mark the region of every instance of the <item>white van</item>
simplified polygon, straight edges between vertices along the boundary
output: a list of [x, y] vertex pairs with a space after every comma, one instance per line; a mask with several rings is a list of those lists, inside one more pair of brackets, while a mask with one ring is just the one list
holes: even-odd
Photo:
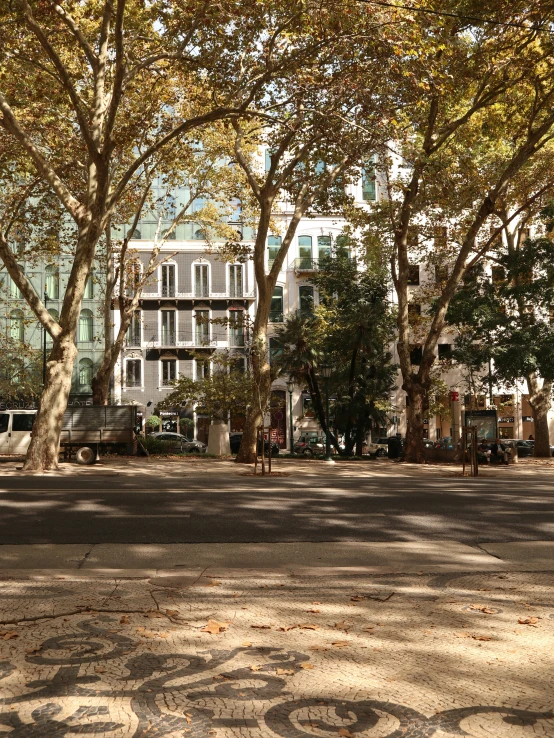
[[37, 411], [35, 410], [8, 410], [4, 411], [0, 411], [0, 455], [25, 455], [31, 440], [31, 432]]

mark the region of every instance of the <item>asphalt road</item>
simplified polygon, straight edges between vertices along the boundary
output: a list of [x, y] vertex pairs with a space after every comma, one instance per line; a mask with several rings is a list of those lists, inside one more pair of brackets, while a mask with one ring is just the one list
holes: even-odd
[[471, 544], [488, 541], [554, 540], [554, 477], [547, 473], [527, 478], [519, 476], [495, 480], [427, 477], [418, 478], [335, 476], [304, 477], [300, 475], [267, 479], [261, 485], [260, 478], [231, 475], [196, 474], [181, 478], [104, 475], [89, 477], [0, 477], [0, 544], [67, 543], [175, 543], [328, 541], [390, 541], [453, 540]]

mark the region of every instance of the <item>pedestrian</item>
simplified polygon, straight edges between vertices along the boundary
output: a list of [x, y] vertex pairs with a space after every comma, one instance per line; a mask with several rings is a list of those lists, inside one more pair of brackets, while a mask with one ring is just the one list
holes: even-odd
[[535, 440], [533, 434], [530, 434], [528, 438], [528, 440], [533, 440], [533, 441]]

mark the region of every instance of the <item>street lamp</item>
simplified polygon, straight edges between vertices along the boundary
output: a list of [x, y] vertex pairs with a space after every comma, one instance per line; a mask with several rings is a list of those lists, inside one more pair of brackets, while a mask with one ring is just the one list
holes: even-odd
[[291, 455], [294, 455], [293, 425], [292, 406], [292, 395], [294, 387], [294, 383], [291, 377], [286, 385], [289, 395], [289, 424], [290, 446], [290, 451]]
[[[46, 380], [46, 357], [47, 345], [46, 347], [47, 341], [47, 330], [43, 325], [43, 371], [42, 382], [44, 387]], [[46, 309], [47, 307], [47, 303], [49, 298], [46, 289], [44, 292], [44, 303]]]
[[332, 373], [332, 366], [324, 363], [320, 368], [320, 372], [325, 381], [326, 403], [326, 424], [327, 428], [326, 433], [326, 452], [325, 461], [329, 462], [333, 462], [330, 449], [330, 437], [329, 426], [330, 422], [329, 403], [329, 394], [328, 383]]

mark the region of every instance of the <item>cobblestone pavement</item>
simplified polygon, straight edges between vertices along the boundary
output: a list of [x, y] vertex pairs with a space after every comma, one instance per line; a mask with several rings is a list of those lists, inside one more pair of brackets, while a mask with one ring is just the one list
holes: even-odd
[[3, 580], [0, 584], [0, 735], [12, 738], [60, 738], [77, 734], [113, 737], [266, 738], [417, 738], [465, 736], [511, 737], [554, 736], [554, 573], [446, 573], [435, 575], [394, 575], [297, 577], [268, 573], [261, 578], [230, 573], [217, 580], [184, 573], [147, 580], [56, 577]]

